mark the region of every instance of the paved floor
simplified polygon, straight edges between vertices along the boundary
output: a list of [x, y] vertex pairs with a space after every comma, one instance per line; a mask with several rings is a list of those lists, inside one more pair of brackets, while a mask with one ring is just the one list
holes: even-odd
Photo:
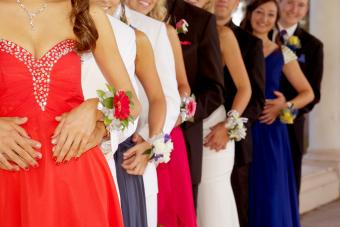
[[302, 227], [340, 227], [340, 200], [339, 200], [327, 205], [326, 205], [308, 213], [303, 215], [301, 218]]

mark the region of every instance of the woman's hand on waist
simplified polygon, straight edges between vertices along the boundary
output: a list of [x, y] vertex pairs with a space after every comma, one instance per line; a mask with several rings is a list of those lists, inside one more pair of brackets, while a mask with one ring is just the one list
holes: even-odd
[[65, 162], [70, 160], [73, 158], [77, 158], [86, 151], [87, 145], [92, 134], [95, 129], [98, 118], [98, 112], [97, 108], [98, 100], [87, 100], [77, 107], [70, 112], [57, 117], [55, 118], [59, 123], [55, 130], [51, 143], [55, 145], [53, 148], [53, 155], [57, 163]]

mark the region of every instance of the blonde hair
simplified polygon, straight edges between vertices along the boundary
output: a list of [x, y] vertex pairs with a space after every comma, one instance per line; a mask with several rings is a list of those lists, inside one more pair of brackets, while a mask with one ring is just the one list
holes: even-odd
[[157, 20], [162, 21], [166, 18], [167, 14], [167, 8], [165, 7], [166, 1], [167, 0], [157, 0], [155, 5], [154, 7], [147, 15]]
[[215, 0], [208, 0], [208, 2], [201, 8], [211, 13], [214, 13], [214, 6]]

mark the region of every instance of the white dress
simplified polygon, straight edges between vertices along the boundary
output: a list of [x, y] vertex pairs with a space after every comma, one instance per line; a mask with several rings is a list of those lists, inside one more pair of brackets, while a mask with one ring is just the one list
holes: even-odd
[[[135, 75], [136, 39], [134, 30], [120, 21], [110, 16], [108, 16], [115, 35], [118, 49], [131, 81], [137, 95], [138, 97], [138, 87]], [[100, 70], [91, 52], [82, 55], [82, 87], [84, 98], [85, 99], [97, 98], [96, 90], [100, 89], [105, 90], [107, 82]], [[101, 148], [108, 155], [106, 155], [109, 166], [115, 182], [117, 191], [119, 190], [117, 183], [115, 162], [113, 158], [113, 153], [117, 150], [118, 144], [124, 141], [134, 133], [137, 127], [138, 117], [133, 124], [129, 124], [129, 127], [122, 132], [115, 131], [111, 132], [111, 141], [106, 141], [102, 143]]]
[[[239, 227], [239, 224], [237, 210], [233, 192], [231, 185], [230, 179], [234, 164], [235, 146], [234, 141], [229, 141], [225, 149], [217, 152], [206, 147], [203, 147], [202, 176], [198, 189], [197, 214], [198, 227]], [[226, 112], [224, 106], [221, 106], [212, 113], [212, 114], [203, 121], [203, 138], [208, 135], [211, 127], [226, 119]]]
[[[163, 132], [170, 134], [176, 122], [179, 115], [180, 105], [180, 98], [177, 87], [176, 75], [174, 58], [171, 45], [169, 41], [165, 24], [161, 22], [130, 9], [126, 6], [126, 14], [128, 22], [133, 27], [143, 32], [148, 38], [152, 46], [154, 52], [156, 68], [158, 73], [165, 97], [166, 101], [166, 117], [163, 129]], [[150, 162], [147, 167], [143, 175], [146, 203], [148, 227], [157, 227], [157, 199], [158, 187], [156, 167], [153, 163]], [[149, 111], [149, 106], [147, 97], [140, 83], [139, 82], [140, 101], [142, 105], [142, 109], [136, 132], [145, 139], [148, 139], [149, 135], [148, 117]], [[120, 17], [121, 8], [120, 6], [116, 8], [115, 17]]]

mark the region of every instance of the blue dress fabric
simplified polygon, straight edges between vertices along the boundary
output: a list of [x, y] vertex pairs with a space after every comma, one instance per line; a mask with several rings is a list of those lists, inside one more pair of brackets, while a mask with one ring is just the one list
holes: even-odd
[[124, 226], [127, 227], [147, 227], [147, 217], [145, 196], [143, 176], [130, 175], [126, 171], [121, 165], [123, 161], [123, 155], [127, 150], [135, 145], [132, 141], [130, 137], [119, 145], [114, 157], [116, 165], [116, 169], [117, 181], [119, 189], [121, 202], [121, 207], [123, 216]]
[[[286, 125], [281, 123], [279, 119], [270, 125], [263, 124], [258, 121], [254, 124], [252, 129], [253, 137], [253, 160], [250, 166], [249, 179], [249, 200], [249, 227], [300, 227], [299, 211], [298, 206], [298, 197], [296, 191], [294, 169], [291, 153], [288, 132]], [[284, 58], [281, 49], [277, 49], [265, 58], [266, 68], [266, 99], [271, 99], [275, 98], [274, 91], [279, 90], [280, 83], [284, 62]]]

